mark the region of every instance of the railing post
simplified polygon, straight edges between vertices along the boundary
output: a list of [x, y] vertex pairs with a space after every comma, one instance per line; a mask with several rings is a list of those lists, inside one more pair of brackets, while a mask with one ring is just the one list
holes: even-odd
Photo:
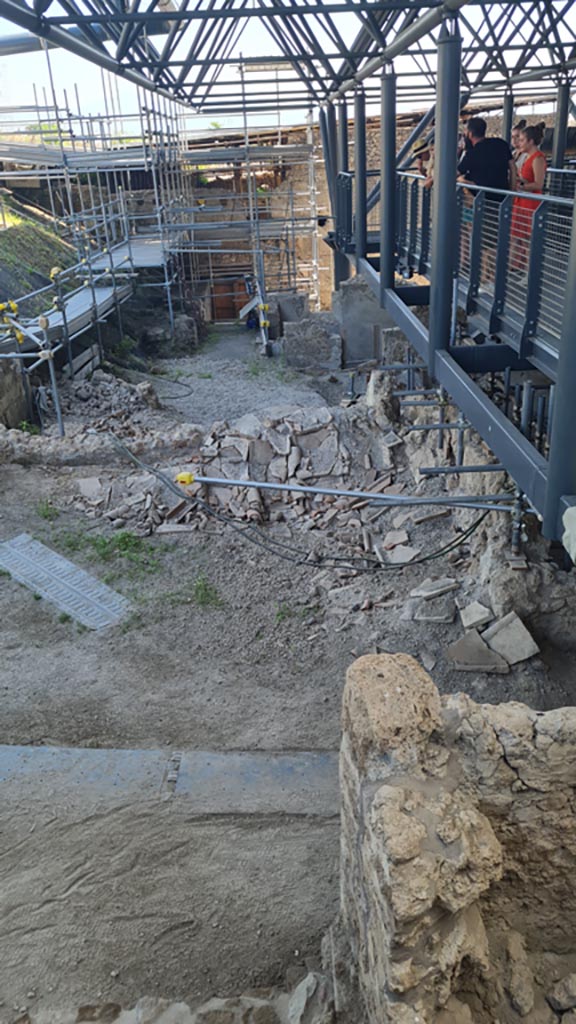
[[421, 274], [426, 274], [429, 269], [430, 229], [431, 217], [432, 193], [430, 189], [423, 189], [421, 207], [421, 226], [420, 249], [418, 271]]
[[554, 395], [554, 405], [549, 456], [543, 534], [548, 538], [558, 538], [561, 532], [560, 511], [560, 501], [563, 495], [576, 495], [576, 448], [574, 444], [574, 397], [576, 393], [576, 346], [574, 342], [574, 326], [576, 322], [576, 206], [572, 218], [571, 239], [566, 278], [566, 288], [561, 333], [558, 352], [557, 373]]
[[385, 305], [385, 291], [394, 287], [395, 261], [396, 201], [396, 77], [392, 67], [388, 64], [381, 77], [381, 201], [380, 254], [380, 271], [381, 305]]
[[456, 249], [457, 213], [456, 186], [457, 149], [460, 103], [461, 39], [455, 19], [451, 30], [444, 21], [438, 41], [437, 111], [435, 139], [435, 159], [431, 256], [430, 321], [429, 338], [429, 372], [435, 376], [435, 353], [449, 346], [452, 314], [454, 261]]
[[[470, 241], [469, 264], [469, 284], [466, 299], [466, 312], [469, 314], [475, 311], [477, 298], [482, 274], [482, 241], [485, 206], [485, 194], [482, 190], [475, 193], [473, 204], [472, 231]], [[458, 223], [462, 222], [459, 217]]]
[[532, 220], [530, 236], [530, 247], [526, 293], [525, 317], [520, 340], [519, 353], [521, 357], [527, 356], [527, 348], [531, 339], [535, 335], [539, 316], [543, 283], [543, 263], [546, 246], [547, 224], [550, 204], [542, 201], [532, 215]]
[[514, 105], [514, 98], [511, 90], [506, 90], [503, 100], [503, 112], [502, 137], [509, 145], [511, 141], [511, 134], [513, 125]]
[[355, 125], [354, 148], [355, 180], [355, 243], [356, 263], [358, 267], [359, 260], [365, 257], [367, 252], [367, 215], [366, 140], [366, 121], [365, 94], [363, 89], [359, 88], [355, 94]]
[[509, 194], [500, 205], [498, 217], [498, 233], [494, 287], [494, 297], [490, 314], [489, 329], [490, 333], [497, 333], [500, 326], [500, 319], [504, 309], [509, 263], [510, 244], [512, 213], [514, 199]]
[[559, 169], [563, 168], [566, 148], [567, 131], [570, 96], [570, 84], [566, 81], [559, 84], [557, 93], [556, 114], [553, 138], [553, 146], [551, 160], [551, 167]]

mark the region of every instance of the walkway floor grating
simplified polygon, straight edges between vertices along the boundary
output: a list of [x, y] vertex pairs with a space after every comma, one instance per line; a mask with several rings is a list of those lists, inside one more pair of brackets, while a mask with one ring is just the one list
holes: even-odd
[[25, 533], [0, 544], [0, 567], [8, 571], [13, 578], [57, 607], [88, 628], [97, 630], [117, 623], [129, 613], [131, 606], [129, 601], [89, 574]]

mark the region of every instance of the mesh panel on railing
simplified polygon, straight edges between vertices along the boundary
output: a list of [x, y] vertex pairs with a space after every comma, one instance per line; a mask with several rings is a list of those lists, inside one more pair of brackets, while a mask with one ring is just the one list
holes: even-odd
[[540, 300], [539, 327], [554, 338], [560, 338], [567, 283], [566, 276], [570, 246], [571, 224], [570, 208], [551, 203], [548, 210], [545, 233], [545, 242], [542, 263], [542, 284]]

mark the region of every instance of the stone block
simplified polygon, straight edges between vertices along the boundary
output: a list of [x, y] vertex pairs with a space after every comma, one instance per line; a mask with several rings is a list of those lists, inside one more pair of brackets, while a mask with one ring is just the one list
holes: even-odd
[[460, 585], [459, 582], [452, 578], [445, 577], [435, 580], [429, 577], [410, 592], [410, 597], [431, 600], [458, 589]]
[[413, 760], [434, 729], [440, 726], [440, 702], [438, 693], [428, 675], [414, 659], [406, 654], [365, 655], [353, 663], [348, 670], [343, 700], [343, 728], [349, 738], [359, 765], [363, 765], [371, 755]]
[[440, 597], [432, 600], [428, 599], [420, 599], [419, 603], [414, 613], [414, 620], [417, 621], [442, 624], [448, 624], [454, 621], [456, 610], [454, 599], [449, 595], [443, 595]]
[[530, 658], [539, 653], [539, 648], [528, 630], [515, 612], [511, 612], [485, 630], [482, 637], [491, 649], [503, 657], [510, 666]]
[[345, 364], [363, 362], [380, 358], [380, 338], [381, 328], [391, 328], [394, 323], [390, 314], [383, 310], [367, 284], [362, 277], [356, 276], [340, 285], [336, 307], [340, 322], [343, 341], [343, 354]]
[[403, 529], [395, 529], [390, 531], [385, 535], [382, 546], [385, 550], [390, 550], [398, 546], [407, 544], [409, 540], [409, 534]]
[[483, 605], [478, 601], [474, 601], [470, 605], [460, 608], [460, 615], [462, 623], [465, 629], [477, 629], [486, 624], [493, 618], [493, 614], [490, 609]]
[[509, 673], [510, 665], [500, 654], [488, 647], [476, 629], [472, 629], [446, 649], [446, 655], [454, 664], [455, 668], [461, 671], [481, 672], [503, 674]]
[[331, 370], [340, 369], [342, 362], [342, 343], [337, 321], [328, 314], [320, 313], [297, 322], [287, 322], [284, 327], [284, 351], [287, 364], [298, 369], [322, 369]]
[[420, 554], [420, 550], [407, 545], [398, 545], [388, 552], [387, 551], [388, 561], [392, 564], [407, 564], [415, 559]]
[[551, 1006], [556, 1010], [562, 1012], [576, 1008], [576, 974], [573, 973], [568, 975], [558, 982], [548, 994], [547, 998]]

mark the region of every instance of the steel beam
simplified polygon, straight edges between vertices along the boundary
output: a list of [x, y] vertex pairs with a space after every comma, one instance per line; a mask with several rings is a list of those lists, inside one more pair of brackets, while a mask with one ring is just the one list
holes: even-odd
[[367, 246], [367, 183], [366, 172], [367, 168], [366, 153], [366, 106], [364, 90], [360, 87], [355, 94], [354, 153], [355, 175], [355, 207], [354, 228], [356, 263], [357, 269], [359, 260], [366, 256]]
[[546, 492], [547, 461], [533, 446], [475, 382], [462, 370], [448, 352], [440, 351], [436, 355], [434, 376], [444, 387], [468, 421], [481, 436], [539, 512], [543, 511]]
[[413, 22], [396, 36], [392, 43], [383, 50], [381, 54], [368, 61], [353, 78], [341, 84], [329, 98], [340, 95], [354, 88], [356, 83], [362, 82], [393, 61], [395, 57], [405, 52], [411, 46], [441, 24], [446, 16], [455, 13], [470, 0], [446, 0], [441, 8], [429, 11]]
[[461, 56], [461, 38], [456, 23], [450, 29], [446, 21], [442, 27], [438, 42], [437, 110], [435, 144], [434, 196], [431, 247], [431, 265], [432, 269], [430, 301], [429, 370], [434, 375], [436, 353], [448, 347], [451, 333], [454, 268], [454, 256], [457, 245], [457, 200], [456, 196], [457, 148], [459, 124]]
[[396, 189], [396, 77], [391, 67], [384, 71], [381, 77], [381, 205], [380, 232], [380, 271], [381, 305], [385, 305], [385, 291], [394, 287], [395, 269]]

